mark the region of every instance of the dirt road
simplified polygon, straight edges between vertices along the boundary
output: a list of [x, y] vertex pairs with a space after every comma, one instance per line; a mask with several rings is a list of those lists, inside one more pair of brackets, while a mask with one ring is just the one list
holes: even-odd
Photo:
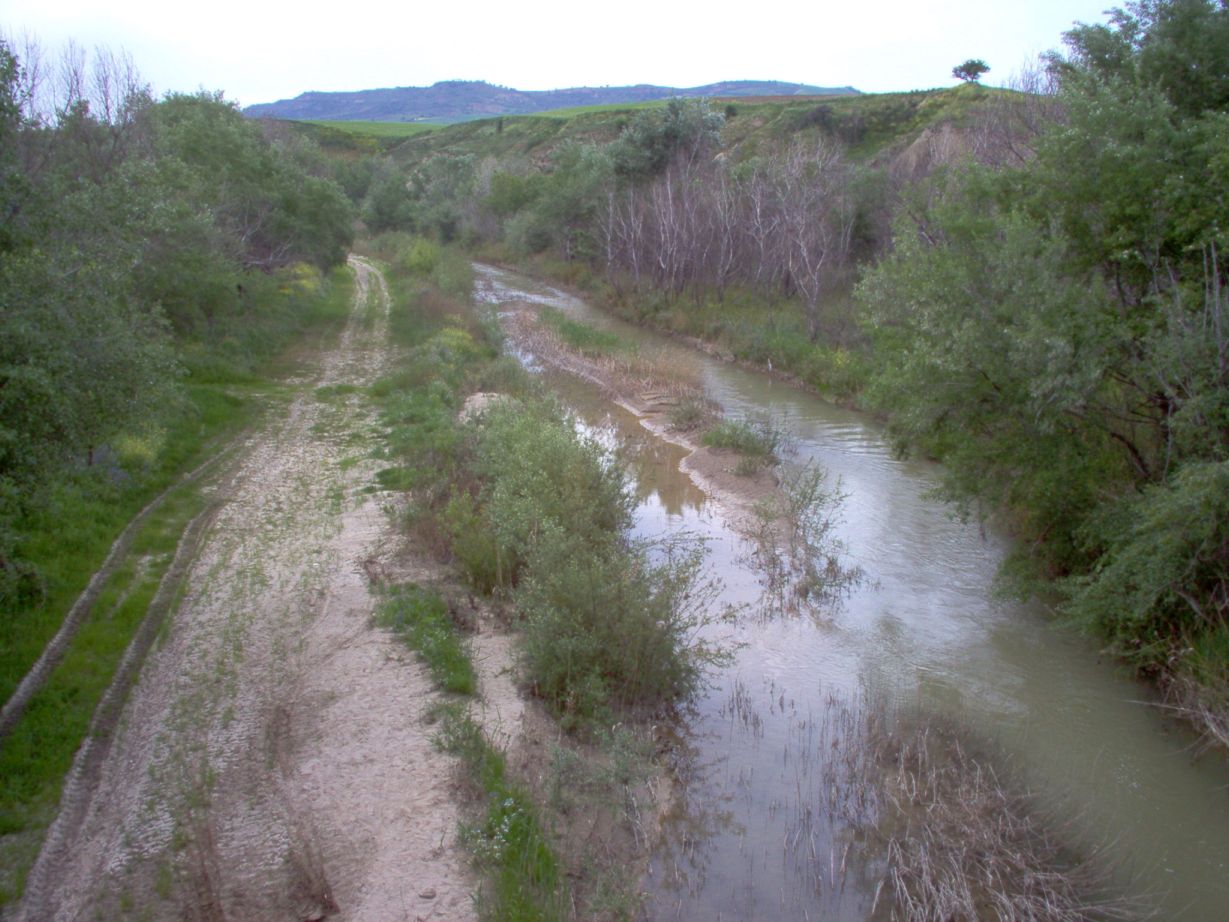
[[298, 381], [286, 411], [255, 435], [216, 488], [220, 504], [188, 572], [181, 602], [146, 661], [97, 771], [70, 777], [63, 810], [30, 877], [18, 919], [66, 919], [391, 920], [470, 919], [474, 879], [455, 840], [457, 813], [450, 788], [451, 758], [433, 750], [423, 717], [432, 700], [429, 682], [409, 652], [369, 622], [375, 602], [367, 574], [373, 565], [413, 579], [397, 553], [383, 494], [371, 492], [375, 419], [358, 392], [395, 358], [387, 342], [388, 293], [377, 269], [353, 257], [357, 285], [354, 308], [339, 342], [319, 358], [313, 373]]

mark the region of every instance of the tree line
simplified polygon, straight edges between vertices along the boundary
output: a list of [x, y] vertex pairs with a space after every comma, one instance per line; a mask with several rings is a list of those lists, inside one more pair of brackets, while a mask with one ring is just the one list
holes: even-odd
[[[1106, 23], [1076, 26], [1015, 94], [962, 86], [982, 101], [962, 123], [931, 137], [935, 148], [952, 137], [952, 149], [919, 166], [905, 157], [854, 158], [847, 144], [859, 138], [820, 105], [811, 130], [732, 152], [721, 144], [724, 115], [702, 102], [675, 101], [631, 118], [613, 144], [574, 143], [557, 150], [548, 166], [455, 155], [410, 164], [408, 176], [389, 164], [363, 200], [367, 223], [501, 247], [513, 257], [545, 252], [591, 268], [616, 300], [662, 303], [719, 317], [728, 292], [791, 305], [812, 343], [854, 348], [865, 368], [858, 400], [885, 413], [900, 447], [944, 460], [946, 494], [967, 510], [1003, 510], [1022, 541], [1005, 574], [1026, 589], [1040, 576], [1062, 590], [1064, 611], [1100, 632], [1132, 664], [1177, 685], [1193, 681], [1229, 712], [1229, 320], [1226, 302], [1229, 182], [1229, 7], [1219, 0], [1144, 0], [1110, 12]], [[724, 317], [734, 322], [747, 299], [731, 297]]]
[[100, 50], [92, 59], [72, 45], [54, 62], [29, 44], [20, 57], [12, 42], [0, 39], [0, 597], [16, 592], [30, 574], [19, 558], [20, 521], [47, 486], [67, 471], [92, 464], [98, 452], [123, 433], [154, 428], [179, 407], [180, 379], [192, 368], [191, 356], [229, 347], [262, 312], [271, 311], [286, 268], [303, 262], [323, 271], [343, 260], [351, 241], [353, 209], [317, 150], [302, 142], [272, 141], [218, 94], [172, 95], [155, 100], [128, 57]]
[[1152, 0], [1112, 11], [1107, 25], [1081, 25], [1066, 35], [1067, 54], [1051, 54], [1048, 64], [1058, 83], [1061, 112], [1038, 138], [1035, 155], [1016, 169], [990, 170], [969, 165], [927, 183], [925, 200], [898, 218], [892, 252], [865, 273], [857, 291], [882, 360], [871, 390], [876, 404], [890, 411], [898, 437], [945, 459], [950, 496], [1012, 509], [1033, 561], [1061, 580], [1068, 611], [1109, 638], [1115, 650], [1143, 670], [1169, 677], [1195, 677], [1229, 706], [1229, 305], [1225, 295], [1229, 160], [1229, 7], [1209, 0]]

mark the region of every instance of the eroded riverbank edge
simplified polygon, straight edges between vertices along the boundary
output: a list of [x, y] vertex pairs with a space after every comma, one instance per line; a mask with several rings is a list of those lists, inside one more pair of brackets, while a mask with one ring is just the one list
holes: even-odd
[[[842, 743], [851, 768], [839, 783], [873, 790], [871, 797], [893, 806], [887, 826], [878, 830], [853, 817], [850, 826], [861, 825], [861, 833], [881, 838], [895, 899], [881, 899], [882, 885], [873, 891], [873, 905], [885, 912], [892, 901], [908, 918], [983, 912], [1034, 913], [1048, 907], [1083, 918], [1130, 918], [1148, 911], [1143, 901], [1118, 895], [1109, 881], [1107, 859], [1098, 848], [1083, 855], [1071, 845], [1067, 820], [1039, 807], [1012, 771], [1005, 769], [997, 746], [966, 728], [909, 714], [901, 725], [873, 717]], [[731, 455], [700, 444], [694, 434], [674, 431], [667, 409], [686, 388], [671, 394], [671, 381], [657, 380], [633, 363], [585, 352], [561, 342], [554, 322], [537, 323], [538, 310], [550, 301], [534, 288], [519, 298], [504, 291], [497, 304], [514, 348], [546, 369], [579, 378], [632, 415], [650, 433], [688, 451], [679, 468], [710, 497], [731, 529], [745, 536], [761, 505], [780, 495], [780, 477], [749, 478], [733, 469]], [[855, 702], [839, 701], [834, 704], [844, 720]], [[840, 889], [844, 889], [845, 858], [840, 858]], [[925, 848], [913, 848], [916, 838], [926, 842]]]
[[[510, 263], [499, 257], [484, 257], [475, 266], [520, 274], [526, 278], [577, 299], [591, 298], [610, 317], [710, 357], [722, 363], [773, 379], [837, 407], [863, 415], [881, 425], [886, 425], [891, 417], [887, 411], [868, 406], [855, 391], [834, 391], [821, 388], [797, 374], [773, 366], [770, 358], [763, 362], [740, 357], [717, 341], [677, 330], [664, 323], [636, 314], [612, 304], [609, 294], [603, 296], [600, 284], [591, 279], [583, 285], [532, 260]], [[1164, 713], [1166, 721], [1178, 725], [1181, 732], [1193, 732], [1199, 738], [1194, 745], [1200, 754], [1209, 753], [1221, 759], [1229, 759], [1229, 700], [1226, 689], [1202, 684], [1191, 676], [1161, 671], [1161, 673], [1132, 674], [1160, 699], [1155, 703]], [[1016, 528], [1003, 510], [978, 510], [986, 523], [1009, 534]], [[1126, 666], [1125, 661], [1108, 647], [1098, 653]], [[1092, 638], [1098, 645], [1105, 641]]]

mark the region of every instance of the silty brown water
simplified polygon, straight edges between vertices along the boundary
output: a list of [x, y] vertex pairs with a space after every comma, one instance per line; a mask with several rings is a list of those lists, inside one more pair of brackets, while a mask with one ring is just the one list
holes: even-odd
[[927, 713], [951, 719], [994, 744], [1076, 843], [1099, 851], [1114, 864], [1114, 885], [1124, 892], [1145, 895], [1164, 919], [1224, 920], [1229, 914], [1229, 761], [1217, 755], [1196, 756], [1193, 736], [1168, 721], [1149, 688], [1128, 678], [1092, 644], [1055, 623], [1045, 605], [997, 600], [992, 582], [1010, 542], [992, 528], [959, 521], [948, 507], [930, 496], [939, 479], [935, 465], [896, 459], [880, 427], [867, 417], [653, 334], [612, 320], [573, 296], [506, 271], [479, 265], [478, 297], [494, 305], [516, 302], [544, 303], [638, 342], [641, 353], [687, 371], [735, 419], [768, 412], [783, 420], [798, 447], [789, 464], [818, 463], [843, 487], [838, 536], [867, 578], [838, 606], [819, 616], [766, 617], [760, 609], [761, 581], [745, 561], [747, 547], [677, 469], [681, 451], [649, 439], [632, 415], [611, 406], [585, 386], [567, 385], [567, 399], [592, 426], [603, 420], [619, 438], [648, 446], [639, 454], [656, 460], [632, 466], [638, 483], [637, 531], [649, 537], [686, 529], [708, 540], [711, 569], [725, 580], [724, 601], [752, 606], [733, 631], [740, 650], [697, 704], [686, 729], [684, 807], [654, 863], [649, 914], [661, 919], [866, 919], [882, 872], [882, 856], [864, 853], [839, 818], [829, 817], [833, 757], [870, 708]]

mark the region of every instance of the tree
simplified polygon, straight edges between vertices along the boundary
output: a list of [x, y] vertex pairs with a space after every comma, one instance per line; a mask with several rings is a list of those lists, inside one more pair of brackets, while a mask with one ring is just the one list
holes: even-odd
[[[866, 274], [858, 292], [878, 340], [880, 369], [873, 392], [904, 441], [944, 459], [951, 496], [1010, 508], [1019, 531], [1053, 574], [1069, 575], [1067, 612], [1097, 629], [1142, 670], [1199, 675], [1193, 651], [1229, 633], [1229, 542], [1224, 521], [1229, 498], [1229, 273], [1223, 259], [1229, 240], [1223, 219], [1229, 199], [1229, 84], [1222, 65], [1229, 52], [1229, 6], [1221, 0], [1143, 0], [1111, 13], [1109, 25], [1080, 26], [1065, 35], [1070, 56], [1050, 55], [1050, 69], [1059, 81], [1062, 113], [1017, 170], [955, 172], [933, 184], [897, 226], [894, 253]], [[1224, 653], [1215, 679], [1225, 685]]]
[[350, 207], [343, 191], [333, 181], [311, 176], [265, 139], [258, 125], [244, 118], [235, 105], [216, 94], [171, 95], [150, 109], [154, 147], [171, 191], [208, 217], [219, 233], [225, 256], [235, 269], [269, 271], [297, 261], [309, 261], [325, 270], [342, 261], [352, 236]]
[[22, 110], [20, 92], [21, 70], [19, 63], [4, 41], [0, 38], [0, 254], [8, 252], [17, 244], [19, 218], [26, 191], [25, 177], [22, 173], [17, 152], [18, 136], [22, 127]]
[[973, 83], [977, 83], [982, 75], [988, 72], [991, 68], [981, 59], [969, 59], [952, 69], [952, 76], [962, 81]]
[[671, 98], [665, 108], [644, 110], [631, 122], [611, 148], [615, 175], [631, 183], [641, 182], [663, 173], [673, 160], [694, 158], [717, 142], [724, 119], [719, 113], [712, 112], [706, 99], [690, 100]]

